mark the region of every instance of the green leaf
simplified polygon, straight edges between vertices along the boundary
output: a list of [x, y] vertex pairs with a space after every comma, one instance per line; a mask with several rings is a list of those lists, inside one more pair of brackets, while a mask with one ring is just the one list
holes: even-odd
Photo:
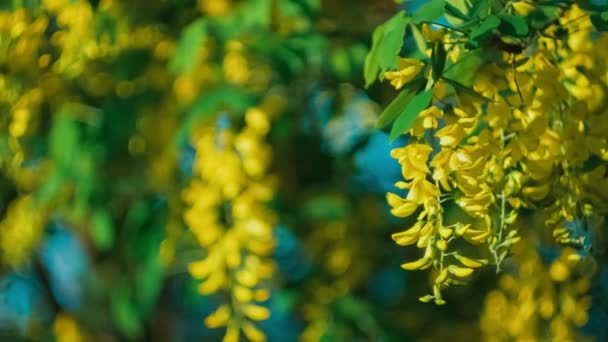
[[364, 72], [365, 86], [366, 88], [373, 84], [377, 78], [380, 68], [379, 62], [380, 48], [384, 34], [384, 26], [380, 24], [374, 31], [372, 35], [372, 46], [364, 61]]
[[138, 335], [140, 331], [140, 322], [136, 307], [134, 305], [129, 294], [129, 290], [124, 286], [118, 286], [113, 292], [111, 298], [111, 310], [114, 321], [118, 329], [123, 333], [132, 339]]
[[349, 59], [348, 51], [344, 48], [336, 48], [331, 55], [330, 60], [333, 70], [337, 76], [341, 79], [347, 79], [351, 72], [351, 63]]
[[398, 115], [402, 112], [402, 110], [407, 104], [414, 96], [420, 87], [422, 79], [417, 82], [412, 82], [405, 86], [405, 87], [399, 94], [384, 110], [380, 115], [377, 121], [376, 126], [378, 128], [384, 128], [396, 119]]
[[411, 127], [420, 112], [427, 108], [432, 99], [434, 88], [432, 88], [417, 94], [406, 106], [393, 125], [389, 138], [389, 142], [393, 142], [398, 137]]
[[490, 102], [494, 102], [493, 100], [477, 92], [471, 88], [460, 83], [454, 80], [450, 79], [444, 77], [443, 80], [447, 83], [454, 87], [457, 92], [461, 92], [474, 97]]
[[198, 57], [199, 49], [203, 44], [206, 38], [206, 21], [203, 19], [198, 19], [186, 27], [182, 32], [174, 53], [169, 62], [169, 70], [174, 74], [180, 74], [190, 72], [194, 69]]
[[72, 168], [74, 158], [78, 155], [80, 135], [79, 128], [77, 124], [72, 118], [68, 111], [64, 111], [55, 118], [49, 137], [50, 153], [52, 158], [63, 172], [69, 172]]
[[405, 36], [406, 26], [409, 21], [402, 12], [386, 23], [386, 28], [384, 31], [384, 35], [380, 49], [379, 56], [379, 64], [381, 69], [384, 70], [394, 69], [396, 66], [396, 59], [403, 45]]
[[91, 228], [91, 236], [92, 240], [96, 247], [100, 250], [105, 251], [111, 248], [113, 244], [114, 240], [114, 234], [112, 220], [110, 216], [106, 210], [97, 210], [93, 216], [93, 224]]
[[[470, 17], [468, 16], [457, 7], [454, 5], [448, 2], [446, 2], [445, 6], [446, 16], [451, 16], [455, 18], [461, 20], [455, 22], [456, 24], [470, 20]], [[462, 6], [465, 7], [467, 6]]]
[[[156, 253], [149, 253], [145, 262], [139, 265], [136, 277], [136, 281], [138, 290], [136, 294], [137, 302], [141, 313], [148, 314], [153, 309], [155, 302], [158, 298], [159, 292], [161, 288], [163, 273]], [[157, 251], [160, 247], [160, 243], [149, 243], [146, 252], [153, 251]]]
[[519, 16], [515, 15], [500, 15], [501, 23], [499, 29], [501, 33], [511, 36], [516, 37], [523, 37], [527, 35], [529, 31], [528, 25], [525, 19]]
[[239, 16], [241, 19], [239, 26], [250, 28], [254, 28], [259, 27], [269, 28], [271, 23], [271, 0], [248, 0], [241, 9], [241, 15]]
[[435, 21], [439, 19], [444, 15], [445, 11], [445, 0], [432, 0], [427, 2], [414, 12], [412, 16], [414, 23], [418, 24], [425, 21]]
[[426, 41], [421, 32], [416, 25], [412, 24], [410, 26], [414, 40], [418, 49], [422, 54], [423, 56], [427, 56], [426, 55], [427, 46]]
[[435, 42], [433, 46], [432, 57], [432, 76], [435, 81], [439, 79], [442, 75], [445, 67], [447, 55], [443, 42]]
[[484, 53], [482, 49], [466, 51], [459, 59], [457, 62], [446, 69], [443, 76], [455, 80], [457, 80], [461, 83], [467, 86], [471, 85], [477, 71], [485, 62]]
[[364, 66], [364, 70], [365, 86], [368, 87], [375, 82], [380, 72], [385, 70], [394, 68], [396, 64], [396, 58], [403, 45], [405, 33], [405, 28], [410, 19], [409, 19], [402, 10], [386, 22], [375, 29], [372, 36], [372, 46], [368, 54], [365, 59]]
[[527, 16], [527, 19], [531, 28], [538, 30], [545, 28], [548, 25], [554, 20], [559, 10], [555, 7], [549, 6], [538, 6], [534, 11]]
[[484, 19], [482, 23], [474, 30], [470, 34], [470, 39], [473, 41], [478, 41], [482, 39], [486, 36], [491, 33], [491, 31], [499, 27], [501, 21], [499, 17], [495, 15], [490, 15]]
[[490, 2], [490, 0], [474, 0], [476, 1], [471, 1], [472, 6], [468, 14], [471, 18], [475, 18], [484, 17], [483, 13], [488, 13], [488, 11], [491, 7]]

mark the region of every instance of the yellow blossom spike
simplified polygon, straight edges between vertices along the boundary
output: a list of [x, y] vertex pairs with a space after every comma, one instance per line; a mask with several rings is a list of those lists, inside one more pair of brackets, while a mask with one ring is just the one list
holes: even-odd
[[473, 272], [474, 271], [472, 268], [455, 266], [456, 265], [451, 265], [447, 267], [449, 272], [450, 273], [458, 277], [462, 278], [470, 276]]

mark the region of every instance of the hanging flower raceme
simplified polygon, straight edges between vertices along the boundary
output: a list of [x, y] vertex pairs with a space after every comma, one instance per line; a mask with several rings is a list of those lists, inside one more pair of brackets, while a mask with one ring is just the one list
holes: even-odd
[[590, 286], [590, 279], [581, 270], [581, 262], [580, 255], [572, 249], [565, 249], [559, 257], [551, 261], [542, 260], [533, 247], [526, 242], [522, 246], [517, 270], [501, 276], [499, 280], [499, 287], [486, 296], [484, 313], [481, 319], [481, 329], [486, 341], [523, 340], [580, 341], [585, 339], [578, 329], [586, 324], [588, 320], [591, 298], [586, 294]]
[[226, 327], [225, 342], [238, 341], [241, 330], [251, 341], [264, 341], [266, 336], [256, 327], [254, 322], [267, 319], [271, 313], [263, 304], [270, 296], [268, 280], [272, 277], [274, 270], [273, 262], [269, 257], [274, 248], [273, 231], [276, 216], [267, 206], [267, 202], [272, 199], [276, 180], [267, 173], [271, 155], [270, 147], [263, 142], [270, 128], [270, 117], [263, 107], [249, 109], [245, 115], [245, 126], [237, 134], [229, 126], [205, 128], [192, 140], [197, 152], [194, 169], [195, 177], [184, 193], [184, 201], [189, 205], [183, 217], [206, 255], [203, 259], [190, 264], [189, 271], [194, 278], [202, 280], [198, 291], [203, 295], [216, 294], [225, 298], [217, 310], [204, 320], [209, 328]]
[[[434, 270], [434, 293], [420, 299], [442, 304], [440, 289], [448, 285], [459, 283], [487, 262], [484, 256], [493, 259], [497, 273], [519, 240], [519, 216], [523, 209], [533, 209], [544, 225], [552, 229], [556, 242], [588, 251], [592, 248], [594, 230], [607, 212], [606, 204], [608, 145], [605, 134], [608, 112], [604, 109], [607, 67], [604, 52], [596, 46], [608, 46], [608, 34], [596, 30], [590, 13], [572, 4], [557, 11], [562, 28], [552, 22], [539, 29], [539, 34], [527, 35], [528, 48], [498, 36], [482, 38], [464, 30], [435, 31], [425, 23], [416, 39], [419, 47], [428, 46], [428, 50], [421, 51], [428, 58], [418, 59], [398, 57], [398, 71], [386, 71], [384, 75], [401, 94], [383, 115], [391, 115], [396, 106], [404, 106], [391, 135], [410, 133], [410, 144], [393, 150], [391, 155], [401, 163], [403, 180], [396, 183], [396, 188], [409, 190], [405, 198], [389, 192], [387, 199], [393, 215], [402, 218], [415, 215], [416, 221], [411, 228], [392, 235], [396, 243], [403, 246], [414, 245], [425, 250], [421, 258], [402, 265], [407, 270]], [[461, 76], [446, 70], [461, 67], [468, 73], [474, 62], [477, 71], [466, 85], [453, 78]], [[534, 10], [534, 6], [518, 2], [506, 4], [505, 10], [525, 16]], [[453, 241], [460, 238], [476, 247], [452, 250]], [[448, 218], [455, 207], [466, 214], [452, 223]], [[428, 81], [423, 89], [415, 78], [423, 73]], [[499, 22], [508, 20], [492, 14], [487, 20]], [[482, 257], [469, 258], [462, 255], [472, 252]], [[481, 45], [478, 50], [468, 50], [477, 44]], [[555, 39], [563, 29], [563, 39]], [[490, 56], [485, 62], [483, 52]], [[411, 124], [404, 129], [406, 120]]]

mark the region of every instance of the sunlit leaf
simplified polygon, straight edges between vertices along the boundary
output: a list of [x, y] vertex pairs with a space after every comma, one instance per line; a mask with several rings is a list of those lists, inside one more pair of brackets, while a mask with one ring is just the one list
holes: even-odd
[[389, 142], [393, 141], [411, 127], [420, 112], [427, 108], [432, 99], [434, 88], [429, 89], [419, 93], [407, 104], [393, 125], [389, 138]]
[[375, 127], [382, 128], [388, 125], [396, 119], [405, 107], [409, 101], [413, 98], [418, 90], [422, 84], [420, 81], [410, 83], [403, 88], [399, 94], [384, 110], [379, 117]]

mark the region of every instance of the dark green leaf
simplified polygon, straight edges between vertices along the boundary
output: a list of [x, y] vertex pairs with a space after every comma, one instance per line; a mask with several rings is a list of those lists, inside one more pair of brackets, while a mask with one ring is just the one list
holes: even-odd
[[557, 10], [555, 7], [547, 6], [539, 6], [532, 12], [527, 16], [527, 18], [530, 27], [536, 30], [542, 29], [545, 27], [555, 19], [556, 11]]
[[140, 333], [140, 322], [137, 310], [133, 304], [127, 288], [122, 286], [115, 289], [112, 294], [111, 301], [111, 310], [114, 321], [118, 329], [123, 333], [132, 339]]
[[500, 15], [501, 24], [499, 29], [501, 33], [511, 36], [518, 37], [523, 37], [527, 35], [529, 31], [528, 25], [525, 19], [519, 16], [515, 15]]
[[434, 80], [438, 80], [442, 75], [445, 67], [447, 55], [443, 42], [435, 42], [433, 46], [432, 57], [432, 72]]
[[594, 14], [590, 16], [591, 21], [594, 27], [599, 31], [608, 31], [608, 10], [607, 12], [603, 12], [599, 14]]
[[454, 17], [463, 21], [467, 21], [471, 19], [470, 18], [458, 8], [448, 2], [446, 2], [445, 7], [446, 14]]
[[379, 117], [375, 127], [381, 128], [385, 127], [395, 120], [405, 107], [409, 101], [413, 98], [417, 91], [420, 86], [421, 82], [420, 81], [416, 82], [413, 82], [405, 86], [405, 87], [399, 94], [384, 110]]
[[478, 18], [483, 16], [483, 14], [487, 13], [490, 8], [490, 0], [476, 0], [471, 2], [472, 6], [468, 14], [472, 18]]
[[444, 15], [445, 9], [445, 0], [431, 0], [422, 5], [419, 9], [416, 10], [412, 16], [414, 23], [418, 24], [419, 23], [425, 21], [435, 21], [439, 19]]
[[489, 34], [495, 29], [498, 28], [501, 22], [500, 18], [495, 15], [490, 15], [484, 19], [482, 23], [475, 29], [471, 33], [469, 38], [473, 41], [478, 41], [482, 39]]
[[427, 108], [432, 99], [434, 88], [432, 88], [417, 94], [406, 106], [393, 125], [389, 138], [389, 142], [393, 142], [398, 137], [411, 127], [420, 112]]
[[604, 1], [580, 0], [576, 2], [578, 6], [587, 11], [594, 12], [600, 12], [607, 11], [608, 9], [608, 4], [604, 3], [606, 2]]

